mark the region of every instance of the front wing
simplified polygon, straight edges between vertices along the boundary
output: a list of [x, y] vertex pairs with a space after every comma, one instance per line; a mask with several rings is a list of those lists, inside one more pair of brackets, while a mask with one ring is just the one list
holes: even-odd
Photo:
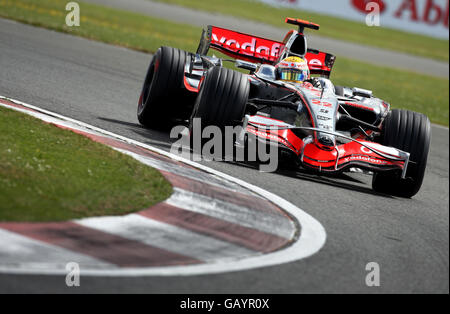
[[[258, 116], [247, 117], [245, 125], [246, 132], [253, 134], [260, 140], [267, 141], [278, 144], [283, 148], [291, 151], [297, 155], [303, 166], [325, 172], [341, 172], [349, 168], [361, 168], [376, 172], [392, 170], [402, 170], [402, 178], [406, 178], [406, 171], [408, 166], [410, 154], [395, 148], [381, 145], [373, 142], [361, 140], [357, 140], [337, 132], [333, 132], [315, 128], [301, 127], [295, 127], [280, 121]], [[293, 132], [295, 128], [316, 132], [327, 133], [347, 140], [348, 142], [344, 144], [338, 145], [330, 149], [325, 149], [318, 146], [315, 142], [313, 136], [309, 136], [304, 139], [300, 138]], [[271, 120], [271, 124], [263, 124], [262, 120]]]

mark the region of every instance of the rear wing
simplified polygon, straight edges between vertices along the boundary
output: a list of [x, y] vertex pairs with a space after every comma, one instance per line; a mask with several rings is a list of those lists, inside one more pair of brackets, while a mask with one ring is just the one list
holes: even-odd
[[272, 64], [277, 60], [284, 45], [283, 43], [262, 38], [226, 29], [213, 26], [209, 26], [203, 32], [199, 47], [198, 48], [197, 53], [204, 55], [208, 53], [209, 48], [211, 48], [221, 52], [235, 59], [240, 59], [251, 62]]
[[[203, 31], [197, 53], [206, 56], [210, 48], [219, 51], [232, 58], [243, 60], [255, 63], [270, 64], [274, 65], [278, 60], [282, 52], [285, 47], [284, 43], [259, 37], [238, 32], [214, 26], [209, 26]], [[320, 75], [328, 77], [330, 76], [335, 59], [333, 55], [313, 49], [308, 49], [305, 58], [308, 62], [311, 74]], [[312, 29], [317, 24], [311, 24]]]

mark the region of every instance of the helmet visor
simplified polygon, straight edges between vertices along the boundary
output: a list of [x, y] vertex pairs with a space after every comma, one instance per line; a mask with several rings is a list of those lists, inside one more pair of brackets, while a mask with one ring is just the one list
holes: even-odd
[[282, 80], [289, 81], [302, 82], [306, 80], [307, 78], [306, 71], [295, 69], [279, 69], [279, 79]]

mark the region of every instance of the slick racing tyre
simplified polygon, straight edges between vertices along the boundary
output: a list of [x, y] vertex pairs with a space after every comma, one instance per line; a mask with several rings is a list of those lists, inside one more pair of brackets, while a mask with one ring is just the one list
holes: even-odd
[[195, 103], [191, 119], [196, 118], [201, 118], [202, 128], [212, 125], [217, 126], [222, 129], [226, 126], [234, 126], [243, 119], [249, 94], [250, 85], [247, 77], [241, 73], [226, 68], [218, 67], [212, 67], [207, 73]]
[[[220, 135], [224, 135], [224, 130], [226, 126], [234, 126], [242, 124], [248, 99], [250, 89], [250, 85], [247, 77], [241, 73], [226, 68], [218, 67], [214, 67], [209, 69], [202, 84], [194, 106], [190, 121], [191, 144], [195, 141], [194, 137], [201, 135], [206, 127], [211, 126], [217, 126], [222, 131]], [[200, 118], [200, 122], [199, 133], [194, 132], [194, 119]], [[200, 141], [202, 147], [206, 140], [201, 138]]]
[[195, 100], [196, 94], [185, 89], [183, 84], [184, 76], [184, 67], [188, 53], [179, 49], [168, 47], [160, 47], [152, 59], [147, 72], [138, 105], [137, 116], [140, 123], [145, 126], [151, 128], [168, 128], [175, 119], [188, 119], [189, 117]]
[[410, 198], [417, 194], [421, 187], [425, 172], [430, 145], [431, 139], [431, 126], [428, 117], [422, 114], [405, 110], [392, 110], [385, 119], [381, 136], [381, 144], [387, 146], [391, 146], [410, 153], [410, 161], [407, 170], [406, 178], [401, 180], [400, 173], [396, 172], [383, 172], [375, 174], [373, 178], [373, 189], [376, 191], [401, 197]]

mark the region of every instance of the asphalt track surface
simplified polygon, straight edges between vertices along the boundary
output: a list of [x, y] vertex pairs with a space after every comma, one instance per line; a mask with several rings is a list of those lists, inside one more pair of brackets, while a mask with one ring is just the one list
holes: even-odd
[[[191, 9], [164, 3], [154, 2], [147, 0], [84, 0], [84, 1], [129, 11], [141, 14], [161, 18], [175, 22], [198, 26], [203, 28], [207, 25], [214, 25], [240, 31], [259, 36], [276, 40], [282, 40], [291, 26], [287, 25], [283, 28], [276, 27], [265, 24], [234, 17]], [[414, 71], [418, 73], [436, 76], [449, 79], [449, 63], [411, 55], [404, 53], [387, 50], [334, 39], [320, 36], [320, 31], [308, 36], [308, 42], [310, 47], [332, 53], [341, 56], [373, 64]], [[301, 18], [309, 19], [306, 16]]]
[[[432, 147], [424, 185], [420, 193], [411, 200], [400, 199], [374, 194], [370, 188], [370, 178], [354, 174], [336, 179], [289, 172], [277, 173], [261, 173], [249, 166], [205, 161], [208, 166], [256, 185], [276, 194], [295, 204], [320, 221], [327, 231], [327, 242], [320, 252], [309, 258], [289, 264], [234, 273], [185, 277], [99, 278], [82, 278], [80, 288], [66, 288], [64, 276], [32, 276], [0, 275], [0, 292], [132, 292], [155, 293], [269, 293], [362, 292], [367, 293], [390, 292], [424, 292], [449, 293], [449, 150], [449, 129], [434, 126]], [[0, 94], [41, 107], [169, 151], [171, 142], [168, 134], [145, 129], [138, 125], [135, 113], [138, 96], [150, 57], [149, 55], [0, 19]], [[366, 266], [368, 262], [378, 262], [381, 268], [381, 286], [376, 288], [365, 286]]]

